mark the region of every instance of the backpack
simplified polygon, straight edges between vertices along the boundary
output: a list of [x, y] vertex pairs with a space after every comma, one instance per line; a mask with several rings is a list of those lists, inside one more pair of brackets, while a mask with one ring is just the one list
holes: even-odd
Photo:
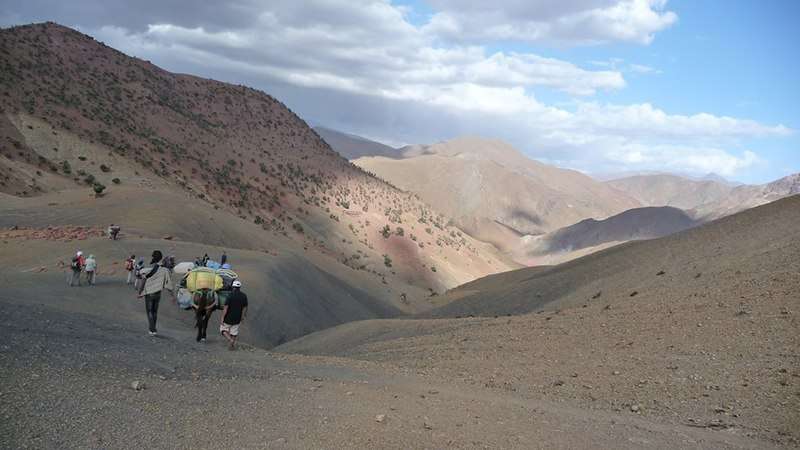
[[80, 265], [79, 258], [76, 256], [72, 258], [71, 263], [71, 268], [76, 271], [80, 269]]
[[128, 271], [132, 271], [134, 266], [134, 264], [133, 260], [129, 259], [125, 261], [125, 269]]

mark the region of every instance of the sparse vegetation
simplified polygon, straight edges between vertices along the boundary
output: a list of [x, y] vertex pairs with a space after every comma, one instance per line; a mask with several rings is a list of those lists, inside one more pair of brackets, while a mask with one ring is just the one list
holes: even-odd
[[100, 183], [94, 183], [93, 186], [93, 192], [94, 190], [96, 196], [98, 197], [102, 196], [104, 191], [107, 187]]

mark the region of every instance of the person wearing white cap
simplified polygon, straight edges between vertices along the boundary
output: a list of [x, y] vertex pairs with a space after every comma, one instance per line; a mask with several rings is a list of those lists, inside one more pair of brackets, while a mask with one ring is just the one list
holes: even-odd
[[241, 290], [242, 283], [238, 279], [233, 281], [232, 286], [232, 292], [227, 298], [223, 311], [220, 328], [220, 332], [229, 342], [229, 349], [234, 351], [239, 332], [239, 328], [241, 323], [246, 316], [246, 312], [248, 305], [247, 297]]
[[70, 276], [69, 286], [72, 287], [77, 283], [78, 286], [80, 286], [80, 275], [82, 271], [85, 266], [85, 260], [81, 251], [77, 251], [75, 256], [72, 258], [70, 266], [71, 271]]

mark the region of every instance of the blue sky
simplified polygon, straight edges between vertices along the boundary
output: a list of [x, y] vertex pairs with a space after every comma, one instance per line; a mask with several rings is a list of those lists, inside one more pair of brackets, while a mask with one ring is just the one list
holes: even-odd
[[[677, 24], [658, 34], [649, 46], [617, 44], [605, 46], [552, 49], [536, 49], [542, 53], [561, 57], [574, 62], [619, 58], [656, 68], [661, 73], [627, 76], [628, 85], [624, 90], [600, 93], [599, 97], [615, 103], [650, 102], [671, 113], [686, 114], [701, 112], [747, 118], [770, 124], [780, 123], [800, 131], [800, 60], [797, 56], [800, 49], [800, 2], [790, 0], [769, 2], [735, 1], [701, 1], [671, 0], [667, 6], [679, 16]], [[800, 171], [800, 135], [796, 132], [790, 137], [763, 139], [741, 142], [742, 147], [755, 149], [766, 162], [734, 177], [747, 182], [761, 182]]]
[[582, 0], [418, 0], [234, 0], [202, 7], [189, 0], [142, 0], [134, 4], [123, 0], [6, 0], [0, 7], [0, 26], [50, 20], [75, 27], [131, 55], [147, 59], [167, 69], [250, 85], [276, 96], [308, 121], [397, 145], [443, 140], [466, 134], [506, 140], [535, 159], [592, 173], [656, 170], [702, 175], [711, 171], [746, 183], [766, 182], [800, 170], [799, 63], [795, 53], [800, 34], [795, 23], [800, 16], [800, 1]]

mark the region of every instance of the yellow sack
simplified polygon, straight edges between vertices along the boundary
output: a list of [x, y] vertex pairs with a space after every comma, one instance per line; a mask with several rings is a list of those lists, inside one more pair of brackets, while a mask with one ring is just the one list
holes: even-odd
[[198, 268], [190, 271], [186, 277], [186, 287], [189, 292], [194, 292], [203, 289], [209, 289], [215, 291], [217, 291], [223, 288], [223, 278], [211, 269]]

